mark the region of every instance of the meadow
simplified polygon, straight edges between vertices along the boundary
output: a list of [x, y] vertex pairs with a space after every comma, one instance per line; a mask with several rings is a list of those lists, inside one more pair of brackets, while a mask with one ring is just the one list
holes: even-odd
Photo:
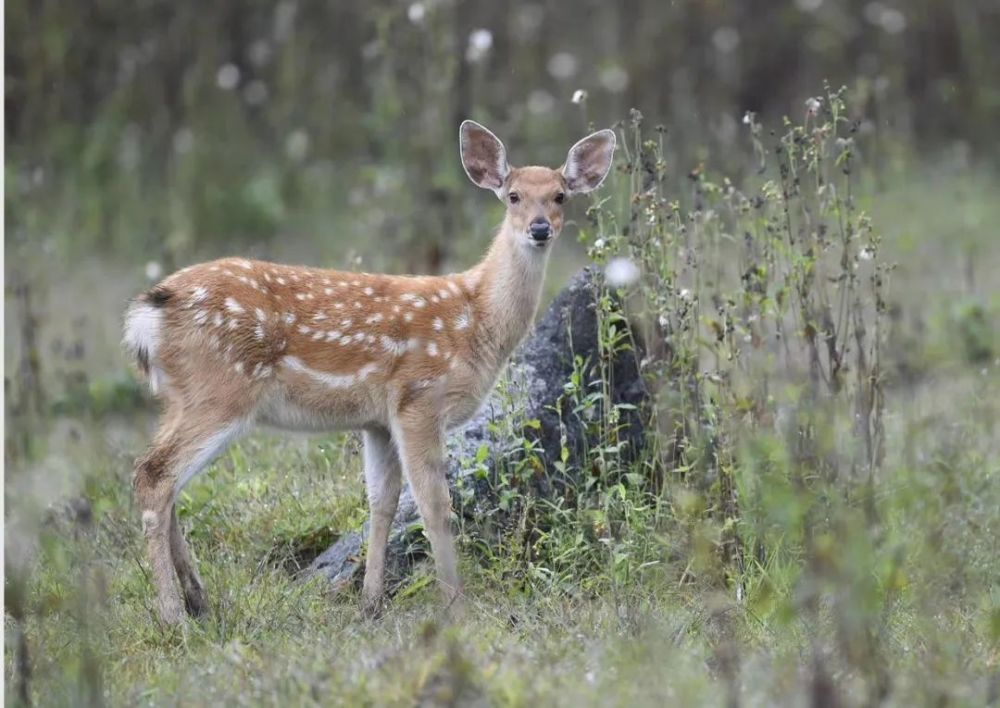
[[[988, 705], [1000, 696], [1000, 347], [995, 325], [1000, 312], [999, 176], [960, 151], [928, 154], [874, 143], [852, 116], [848, 91], [827, 89], [795, 117], [772, 125], [749, 113], [740, 127], [742, 152], [727, 157], [728, 173], [709, 162], [681, 168], [672, 158], [669, 135], [635, 110], [616, 125], [621, 148], [608, 186], [576, 209], [549, 274], [549, 297], [580, 265], [627, 257], [641, 275], [601, 298], [603, 352], [629, 345], [619, 329], [624, 317], [647, 344], [642, 370], [650, 393], [645, 448], [627, 459], [615, 448], [615, 407], [599, 405], [606, 381], [566, 382], [579, 415], [599, 408], [605, 434], [570, 496], [538, 500], [515, 468], [490, 479], [505, 501], [509, 530], [491, 536], [456, 518], [467, 611], [456, 621], [442, 618], [427, 562], [401, 584], [378, 620], [361, 616], [357, 588], [337, 591], [299, 572], [314, 554], [366, 518], [359, 443], [353, 434], [295, 438], [259, 434], [234, 446], [182, 492], [178, 509], [201, 569], [212, 607], [207, 617], [168, 631], [159, 626], [130, 481], [132, 461], [149, 439], [155, 408], [116, 350], [123, 302], [175, 259], [211, 254], [222, 245], [192, 246], [178, 230], [165, 258], [144, 258], [141, 247], [95, 258], [66, 231], [87, 210], [68, 193], [25, 194], [19, 225], [44, 237], [8, 243], [7, 372], [6, 482], [5, 699], [10, 705]], [[254, 255], [362, 269], [407, 267], [378, 244], [365, 244], [365, 219], [349, 211], [327, 220], [337, 240], [289, 238], [251, 247]], [[467, 209], [470, 240], [452, 247], [449, 263], [471, 264], [499, 213], [493, 205]], [[134, 226], [140, 208], [125, 201], [120, 219]], [[265, 208], [272, 193], [258, 185], [254, 204]], [[516, 448], [518, 426], [497, 425]], [[319, 218], [292, 231], [321, 233]]]

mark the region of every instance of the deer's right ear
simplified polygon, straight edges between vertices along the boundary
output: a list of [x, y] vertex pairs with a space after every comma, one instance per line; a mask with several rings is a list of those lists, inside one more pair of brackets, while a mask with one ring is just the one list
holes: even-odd
[[464, 120], [460, 127], [460, 148], [463, 167], [470, 180], [478, 186], [492, 191], [503, 201], [503, 187], [510, 170], [507, 160], [505, 147], [493, 133], [483, 126], [471, 120]]

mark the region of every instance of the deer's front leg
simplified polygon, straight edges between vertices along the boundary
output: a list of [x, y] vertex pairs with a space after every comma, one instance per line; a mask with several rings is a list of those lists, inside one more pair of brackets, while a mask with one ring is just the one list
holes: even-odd
[[387, 540], [397, 508], [401, 484], [401, 470], [399, 458], [394, 444], [388, 432], [379, 428], [364, 431], [364, 467], [367, 493], [370, 511], [370, 518], [367, 555], [362, 596], [362, 609], [367, 613], [376, 613], [383, 596], [385, 556]]
[[411, 409], [400, 414], [393, 426], [393, 434], [401, 461], [419, 510], [432, 547], [439, 585], [447, 605], [451, 605], [456, 599], [460, 592], [453, 538], [450, 529], [451, 500], [444, 466], [444, 428], [434, 409], [430, 406]]

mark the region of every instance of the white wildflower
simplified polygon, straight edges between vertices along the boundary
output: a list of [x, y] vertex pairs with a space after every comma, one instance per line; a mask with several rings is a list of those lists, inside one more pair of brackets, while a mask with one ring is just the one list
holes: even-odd
[[415, 2], [408, 7], [407, 16], [411, 23], [417, 25], [422, 24], [426, 16], [426, 8], [424, 4], [420, 2]]
[[528, 98], [527, 105], [529, 112], [536, 115], [544, 115], [549, 113], [554, 109], [555, 101], [549, 93], [540, 89], [532, 92]]
[[468, 62], [477, 63], [483, 60], [489, 52], [492, 47], [493, 41], [493, 34], [487, 29], [476, 29], [470, 33], [466, 53], [466, 58]]
[[805, 12], [814, 12], [819, 9], [823, 2], [823, 0], [796, 0], [795, 5], [801, 10]]
[[629, 75], [621, 66], [610, 66], [601, 70], [599, 76], [599, 81], [604, 88], [613, 93], [621, 93], [628, 87], [629, 81]]
[[304, 130], [296, 129], [287, 137], [285, 146], [287, 155], [293, 160], [300, 161], [305, 157], [308, 151], [310, 142], [308, 134]]
[[740, 36], [738, 32], [734, 27], [727, 26], [717, 28], [712, 36], [712, 42], [716, 50], [723, 54], [727, 54], [731, 53], [737, 49], [740, 43]]
[[553, 55], [549, 60], [547, 64], [547, 70], [552, 77], [558, 80], [566, 80], [571, 78], [576, 75], [578, 67], [578, 63], [576, 59], [573, 55], [566, 52], [560, 52]]
[[576, 104], [580, 104], [584, 103], [588, 99], [588, 95], [587, 91], [581, 89], [577, 89], [574, 93], [572, 97], [572, 103]]
[[624, 287], [632, 284], [637, 281], [640, 275], [640, 271], [638, 267], [631, 259], [620, 257], [611, 260], [607, 265], [605, 269], [605, 276], [607, 283], [613, 287]]
[[232, 90], [237, 86], [240, 80], [240, 70], [234, 63], [227, 63], [220, 67], [217, 73], [216, 80], [218, 87], [224, 90]]

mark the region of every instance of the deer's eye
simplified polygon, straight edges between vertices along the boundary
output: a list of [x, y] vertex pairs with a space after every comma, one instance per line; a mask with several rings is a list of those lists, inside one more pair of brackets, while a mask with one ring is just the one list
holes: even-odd
[[517, 204], [520, 200], [520, 196], [515, 192], [510, 192], [509, 197], [509, 202], [512, 204]]
[[561, 192], [560, 192], [555, 195], [554, 200], [557, 204], [563, 204], [565, 200], [565, 193]]

